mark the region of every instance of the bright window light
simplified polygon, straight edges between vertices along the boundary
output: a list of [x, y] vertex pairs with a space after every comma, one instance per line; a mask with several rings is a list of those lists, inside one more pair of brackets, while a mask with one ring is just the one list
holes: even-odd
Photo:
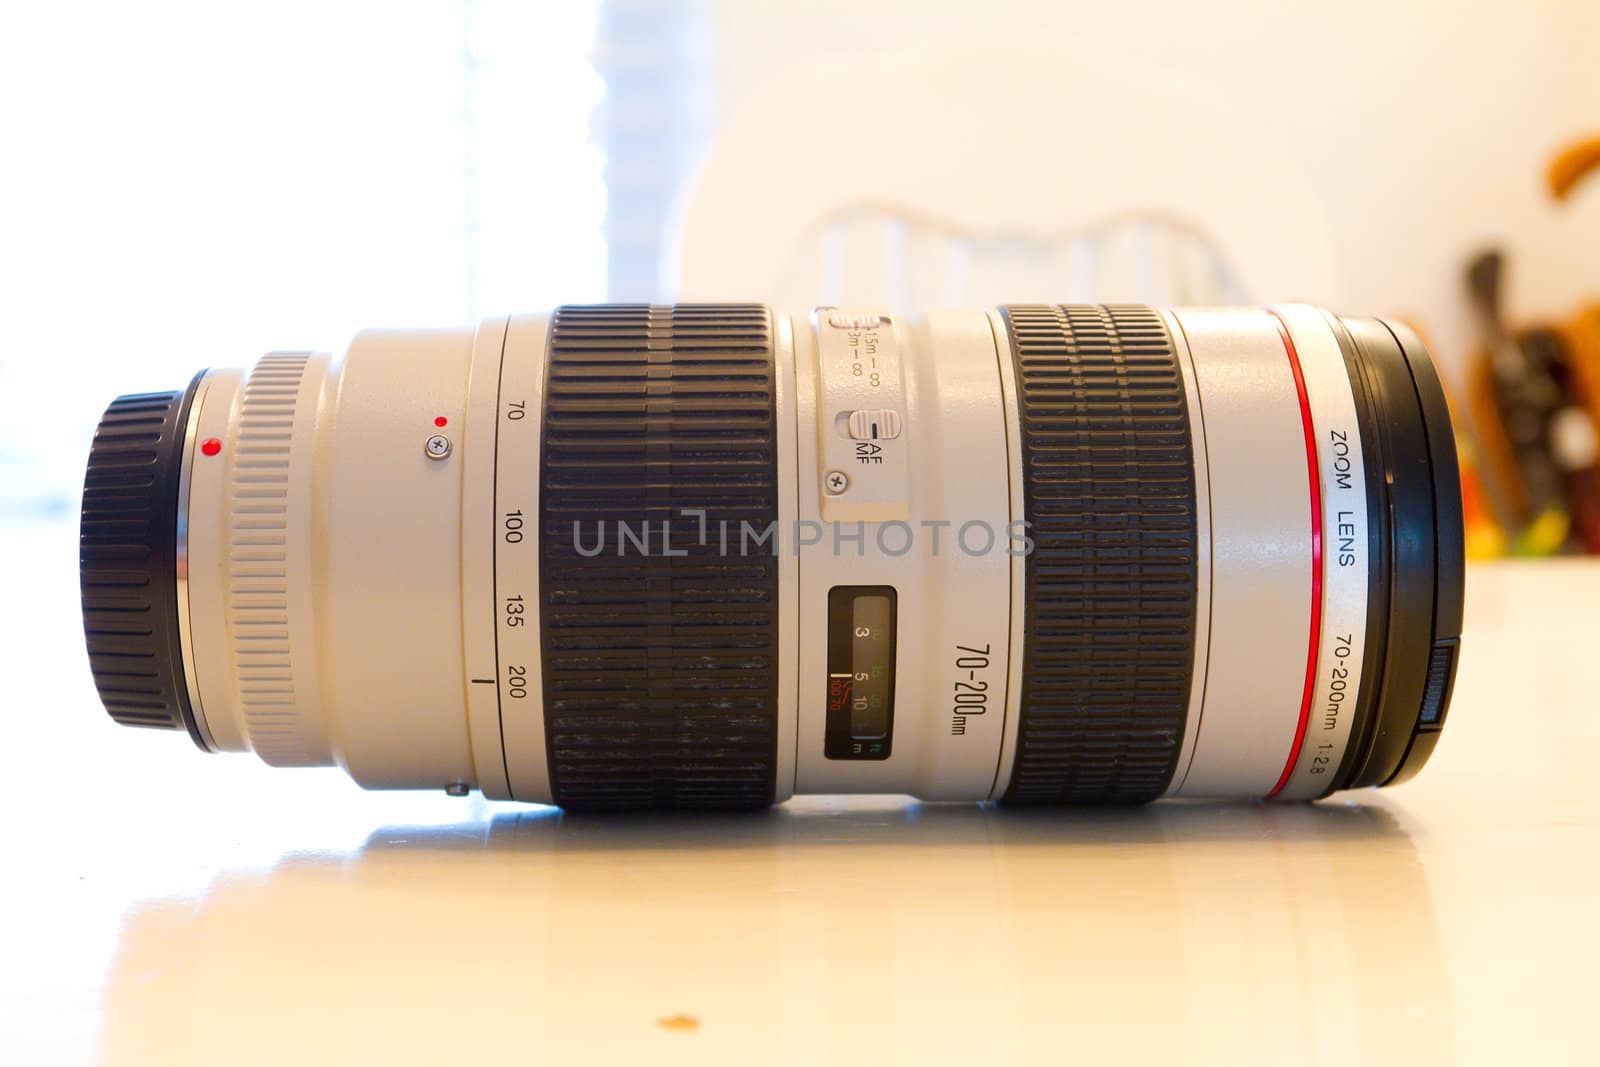
[[590, 120], [605, 90], [591, 63], [598, 1], [532, 5], [506, 0], [457, 0], [397, 7], [374, 0], [288, 0], [253, 6], [158, 0], [145, 4], [9, 5], [0, 19], [0, 346], [0, 392], [13, 412], [0, 443], [0, 516], [71, 513], [89, 436], [103, 404], [119, 392], [181, 387], [200, 366], [246, 365], [271, 348], [338, 349], [363, 326], [458, 325], [486, 315], [604, 297], [604, 160], [590, 141]]

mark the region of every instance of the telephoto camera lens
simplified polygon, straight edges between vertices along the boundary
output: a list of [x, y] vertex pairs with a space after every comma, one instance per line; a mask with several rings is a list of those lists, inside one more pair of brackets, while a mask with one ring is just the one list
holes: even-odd
[[207, 752], [251, 751], [272, 766], [340, 765], [366, 788], [433, 788], [584, 810], [759, 809], [799, 793], [898, 793], [930, 800], [1122, 805], [1171, 797], [1304, 798], [1407, 780], [1430, 758], [1444, 724], [1457, 661], [1463, 590], [1462, 505], [1449, 411], [1428, 352], [1407, 327], [1300, 306], [1222, 310], [1086, 305], [1017, 305], [906, 316], [883, 309], [825, 307], [793, 316], [759, 304], [577, 305], [456, 330], [361, 332], [342, 356], [275, 351], [247, 370], [205, 370], [183, 390], [119, 397], [103, 415], [89, 456], [80, 527], [81, 591], [90, 665], [104, 706], [118, 723], [183, 731]]

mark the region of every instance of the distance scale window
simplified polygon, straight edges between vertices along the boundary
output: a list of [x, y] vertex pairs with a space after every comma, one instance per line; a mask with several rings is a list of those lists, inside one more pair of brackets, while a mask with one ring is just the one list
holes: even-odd
[[828, 759], [855, 760], [887, 760], [892, 748], [897, 599], [895, 588], [887, 586], [837, 586], [830, 589], [828, 604], [827, 698], [824, 754]]

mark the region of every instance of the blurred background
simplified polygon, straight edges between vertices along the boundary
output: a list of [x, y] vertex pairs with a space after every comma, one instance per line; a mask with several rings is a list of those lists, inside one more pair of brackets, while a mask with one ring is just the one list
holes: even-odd
[[[646, 949], [752, 931], [755, 974], [813, 974], [808, 953], [837, 951], [837, 885], [883, 881], [879, 850], [854, 848], [830, 822], [813, 857], [745, 853], [729, 882], [763, 900], [724, 912], [682, 887], [706, 875], [703, 857], [664, 848], [620, 880], [609, 848], [565, 837], [541, 867], [549, 812], [502, 812], [481, 797], [365, 794], [335, 768], [291, 772], [252, 759], [200, 760], [181, 737], [120, 729], [99, 712], [84, 667], [76, 572], [77, 501], [90, 434], [109, 399], [124, 392], [179, 388], [202, 366], [246, 366], [271, 348], [339, 350], [361, 328], [465, 324], [498, 313], [601, 300], [766, 299], [801, 313], [822, 301], [872, 301], [906, 309], [1001, 300], [1315, 301], [1348, 313], [1405, 317], [1430, 339], [1459, 418], [1472, 553], [1481, 558], [1600, 550], [1596, 416], [1600, 414], [1600, 4], [1594, 0], [22, 0], [0, 3], [0, 706], [14, 770], [7, 826], [15, 866], [0, 900], [0, 1035], [29, 1035], [31, 1050], [6, 1062], [90, 1061], [103, 1009], [117, 1041], [172, 1058], [212, 1047], [242, 1056], [237, 1021], [377, 1018], [411, 1041], [415, 996], [352, 1012], [348, 992], [425, 981], [430, 999], [537, 1030], [563, 1006], [519, 970], [478, 965], [482, 954], [540, 955], [490, 929], [483, 888], [544, 886], [578, 910], [551, 930], [583, 933], [573, 958], [607, 1005], [618, 973], [651, 976], [650, 967], [611, 967], [588, 933], [613, 924], [641, 885], [680, 908]], [[1212, 851], [1205, 832], [1153, 824], [1178, 850], [1130, 845], [1113, 831], [1052, 858], [1025, 848], [1051, 885], [1076, 887], [1064, 911], [985, 848], [910, 885], [968, 888], [981, 913], [995, 900], [1105, 928], [1081, 941], [1092, 949], [1146, 926], [1172, 877], [1201, 915], [1177, 942], [1222, 948], [1249, 975], [1312, 974], [1316, 981], [1217, 984], [1215, 959], [1191, 1017], [1432, 1034], [1462, 1024], [1456, 1047], [1492, 1061], [1531, 1035], [1587, 1047], [1562, 994], [1584, 988], [1583, 879], [1542, 875], [1593, 854], [1592, 819], [1576, 808], [1566, 784], [1591, 768], [1592, 704], [1581, 658], [1592, 610], [1590, 567], [1489, 567], [1468, 580], [1473, 637], [1495, 653], [1464, 661], [1453, 777], [1430, 772], [1409, 797], [1416, 819], [1381, 808], [1303, 812], [1249, 808], [1218, 825], [1243, 827]], [[267, 990], [261, 961], [301, 959], [312, 991], [304, 1010]], [[1385, 940], [1370, 992], [1351, 988], [1348, 929]], [[1011, 924], [1010, 912], [973, 930], [1072, 943], [1073, 929]], [[1337, 833], [1324, 856], [1328, 817], [1381, 815], [1381, 837]], [[1447, 962], [1471, 973], [1442, 981], [1427, 887], [1451, 933]], [[881, 971], [849, 965], [842, 983], [816, 983], [841, 1004]], [[440, 965], [424, 981], [372, 947], [381, 941]], [[915, 947], [938, 903], [908, 897]], [[477, 819], [502, 851], [458, 852]], [[813, 908], [792, 928], [767, 919], [780, 900]], [[300, 911], [315, 949], [285, 935]], [[255, 1013], [218, 1010], [242, 990]], [[504, 850], [508, 825], [532, 850]], [[1110, 921], [1074, 901], [1108, 902]]]
[[10, 411], [0, 445], [0, 524], [71, 525], [89, 434], [106, 400], [122, 391], [178, 387], [203, 365], [245, 365], [270, 348], [339, 349], [359, 327], [457, 324], [495, 313], [595, 300], [769, 299], [801, 311], [820, 301], [867, 300], [907, 308], [1003, 300], [1318, 301], [1351, 313], [1403, 316], [1431, 339], [1459, 414], [1474, 555], [1599, 551], [1600, 177], [1586, 178], [1600, 134], [1600, 4], [1579, 0], [1470, 5], [1432, 0], [1170, 3], [688, 0], [669, 4], [638, 0], [204, 3], [8, 4], [0, 19], [0, 392]]

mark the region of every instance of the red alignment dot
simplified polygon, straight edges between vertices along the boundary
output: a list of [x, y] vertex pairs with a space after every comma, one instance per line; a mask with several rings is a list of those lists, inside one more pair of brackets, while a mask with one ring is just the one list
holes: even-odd
[[216, 456], [221, 450], [222, 446], [220, 440], [213, 438], [209, 438], [201, 443], [201, 452], [206, 456]]
[[446, 426], [448, 421], [446, 417], [441, 415], [435, 418], [434, 422], [434, 426], [442, 428]]

